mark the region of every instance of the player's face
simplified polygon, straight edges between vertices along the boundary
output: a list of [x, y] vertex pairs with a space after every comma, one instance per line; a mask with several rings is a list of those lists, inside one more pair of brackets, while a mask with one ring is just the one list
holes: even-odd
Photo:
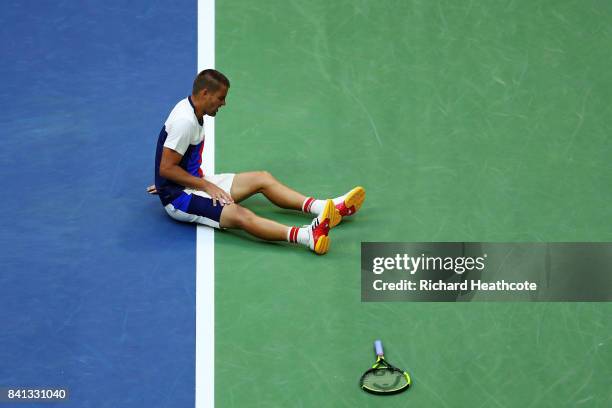
[[205, 113], [210, 116], [214, 117], [220, 108], [225, 105], [225, 100], [228, 92], [228, 88], [222, 85], [218, 90], [214, 92], [210, 92], [206, 93], [206, 108]]

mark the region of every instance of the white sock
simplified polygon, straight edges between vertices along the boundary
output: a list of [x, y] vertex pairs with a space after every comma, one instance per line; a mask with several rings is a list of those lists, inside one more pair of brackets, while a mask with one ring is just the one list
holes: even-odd
[[287, 234], [287, 241], [291, 243], [296, 243], [301, 244], [309, 248], [310, 242], [310, 234], [309, 232], [310, 226], [305, 226], [303, 227], [289, 227]]
[[302, 205], [302, 211], [306, 213], [312, 213], [310, 214], [320, 215], [323, 211], [325, 204], [326, 200], [318, 200], [311, 197], [307, 197]]
[[339, 204], [343, 203], [348, 193], [341, 196], [337, 197], [333, 199], [332, 200], [335, 206]]
[[[314, 214], [318, 216], [323, 212], [325, 206], [326, 200], [321, 200], [315, 199], [311, 197], [307, 197], [302, 206], [302, 211], [308, 213]], [[332, 199], [334, 205], [337, 205], [343, 203], [345, 199], [347, 194]]]

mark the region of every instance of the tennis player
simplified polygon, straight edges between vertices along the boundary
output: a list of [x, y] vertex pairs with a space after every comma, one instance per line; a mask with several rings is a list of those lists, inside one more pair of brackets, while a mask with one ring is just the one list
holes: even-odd
[[[318, 254], [325, 254], [329, 247], [329, 231], [345, 217], [353, 215], [361, 206], [365, 198], [365, 190], [361, 187], [356, 187], [343, 196], [325, 200], [307, 197], [282, 184], [269, 173], [262, 171], [233, 174], [204, 175], [201, 166], [205, 139], [203, 123], [204, 114], [214, 117], [224, 104], [231, 84], [224, 74], [210, 68], [196, 75], [190, 96], [178, 102], [165, 122], [158, 139], [155, 163], [155, 185], [148, 188], [149, 193], [158, 194], [167, 213], [175, 220], [202, 224], [216, 228], [241, 229], [258, 238], [270, 241], [285, 241], [303, 245]], [[282, 208], [298, 210], [316, 216], [310, 224], [302, 227], [290, 227], [259, 216], [237, 203], [257, 193], [261, 193], [274, 204]]]

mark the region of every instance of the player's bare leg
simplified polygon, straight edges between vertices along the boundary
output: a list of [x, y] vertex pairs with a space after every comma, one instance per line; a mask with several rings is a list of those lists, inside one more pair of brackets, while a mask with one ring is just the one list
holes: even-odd
[[237, 229], [241, 229], [258, 238], [270, 241], [282, 241], [286, 239], [289, 227], [268, 219], [258, 216], [250, 210], [237, 204], [234, 204], [225, 206], [221, 214], [220, 221], [221, 228]]
[[269, 199], [273, 203], [281, 208], [297, 210], [301, 210], [301, 204], [305, 201], [306, 197], [302, 194], [288, 187], [280, 182], [267, 171], [256, 171], [236, 174], [234, 178], [230, 193], [234, 200], [239, 202], [257, 193], [261, 193]]
[[292, 243], [302, 244], [318, 254], [325, 254], [328, 250], [330, 241], [328, 236], [331, 222], [338, 216], [332, 200], [327, 200], [325, 207], [321, 214], [315, 218], [311, 224], [303, 227], [289, 227], [268, 219], [258, 216], [251, 211], [237, 204], [228, 205], [224, 207], [223, 211], [220, 218], [220, 226], [223, 228], [234, 228], [241, 229], [258, 238], [270, 241], [280, 241], [285, 240]]
[[[282, 208], [297, 210], [316, 215], [320, 215], [325, 207], [326, 200], [320, 200], [305, 196], [281, 183], [268, 172], [264, 171], [241, 173], [236, 175], [230, 192], [234, 200], [238, 202], [247, 198], [256, 193], [262, 193], [273, 203]], [[334, 198], [333, 202], [336, 209], [337, 215], [332, 222], [331, 227], [335, 226], [345, 217], [353, 215], [359, 210], [365, 199], [365, 191], [363, 187], [359, 186], [354, 188], [342, 196]]]

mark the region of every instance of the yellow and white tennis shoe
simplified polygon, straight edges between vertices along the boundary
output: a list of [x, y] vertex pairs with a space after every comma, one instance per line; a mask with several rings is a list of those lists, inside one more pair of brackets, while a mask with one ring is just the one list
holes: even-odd
[[336, 209], [332, 200], [327, 200], [323, 212], [318, 217], [314, 218], [308, 230], [309, 232], [309, 246], [311, 250], [320, 255], [327, 253], [330, 244], [329, 231], [333, 223], [338, 224], [340, 221], [340, 216], [338, 210]]
[[344, 195], [334, 200], [336, 212], [338, 216], [334, 217], [330, 224], [332, 229], [345, 217], [354, 215], [361, 207], [365, 199], [366, 192], [364, 188], [360, 186], [357, 186]]

